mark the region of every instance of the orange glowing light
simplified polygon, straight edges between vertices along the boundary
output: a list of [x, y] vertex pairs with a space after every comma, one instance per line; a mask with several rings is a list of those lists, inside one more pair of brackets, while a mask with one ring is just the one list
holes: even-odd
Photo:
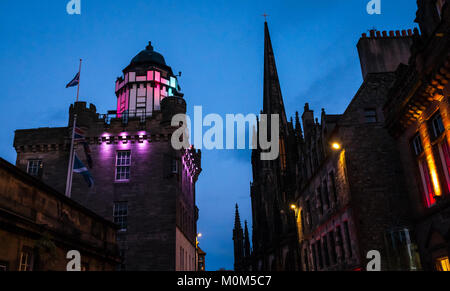
[[340, 150], [341, 149], [341, 145], [338, 143], [336, 142], [332, 144], [332, 148], [336, 150]]

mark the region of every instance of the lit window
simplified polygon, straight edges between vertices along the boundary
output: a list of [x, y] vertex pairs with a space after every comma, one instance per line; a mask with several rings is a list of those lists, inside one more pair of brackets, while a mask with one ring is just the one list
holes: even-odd
[[8, 263], [6, 262], [0, 262], [0, 272], [7, 271], [8, 271]]
[[440, 157], [445, 177], [447, 184], [448, 193], [450, 193], [450, 149], [446, 139], [444, 142], [438, 145]]
[[449, 257], [441, 257], [443, 258], [438, 258], [436, 261], [436, 269], [439, 271], [450, 271], [450, 264]]
[[114, 223], [118, 225], [120, 231], [126, 231], [127, 229], [127, 225], [128, 207], [128, 203], [126, 202], [115, 202], [114, 205], [113, 215], [114, 219]]
[[445, 130], [442, 120], [442, 118], [440, 114], [438, 113], [431, 118], [430, 123], [430, 128], [432, 132], [433, 136], [434, 140], [435, 139], [441, 136], [441, 135]]
[[412, 140], [412, 144], [415, 155], [418, 156], [423, 152], [423, 146], [421, 138], [419, 134], [417, 134]]
[[377, 118], [376, 109], [365, 109], [364, 118], [365, 116], [365, 122], [368, 123], [375, 123], [377, 122]]
[[28, 174], [36, 177], [40, 175], [43, 165], [41, 160], [30, 160], [28, 161], [27, 172]]
[[25, 250], [23, 250], [20, 254], [20, 258], [19, 271], [32, 271], [32, 255], [31, 251]]
[[116, 163], [116, 181], [128, 181], [130, 178], [131, 157], [131, 152], [129, 151], [119, 151], [117, 152]]
[[422, 159], [419, 163], [419, 168], [422, 181], [423, 191], [425, 195], [425, 201], [428, 208], [433, 206], [436, 202], [433, 187], [432, 187], [429, 168], [427, 164], [425, 159]]

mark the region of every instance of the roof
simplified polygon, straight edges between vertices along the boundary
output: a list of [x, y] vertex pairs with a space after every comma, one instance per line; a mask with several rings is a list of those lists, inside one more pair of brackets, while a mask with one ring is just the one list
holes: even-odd
[[115, 229], [119, 228], [115, 223], [111, 221], [106, 219], [85, 207], [64, 195], [35, 177], [31, 176], [22, 170], [1, 158], [0, 159], [0, 168], [2, 168], [19, 178], [23, 181], [30, 184], [43, 191], [49, 194], [75, 208], [89, 216], [93, 217]]

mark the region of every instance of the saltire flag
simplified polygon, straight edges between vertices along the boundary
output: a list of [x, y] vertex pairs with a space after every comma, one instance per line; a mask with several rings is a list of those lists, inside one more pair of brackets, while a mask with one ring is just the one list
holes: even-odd
[[85, 132], [81, 129], [77, 127], [75, 128], [74, 141], [79, 141], [84, 142], [85, 140]]
[[75, 173], [78, 173], [82, 175], [90, 188], [94, 186], [94, 180], [91, 174], [84, 164], [81, 161], [75, 153], [74, 162], [74, 167], [73, 169]]
[[80, 74], [79, 72], [78, 72], [72, 81], [67, 84], [66, 87], [67, 88], [77, 86], [79, 84]]

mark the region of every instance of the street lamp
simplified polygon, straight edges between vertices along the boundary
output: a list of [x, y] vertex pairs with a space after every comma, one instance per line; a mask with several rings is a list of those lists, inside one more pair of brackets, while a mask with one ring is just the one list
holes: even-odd
[[337, 142], [333, 142], [331, 146], [333, 150], [340, 150], [341, 149], [341, 145]]

